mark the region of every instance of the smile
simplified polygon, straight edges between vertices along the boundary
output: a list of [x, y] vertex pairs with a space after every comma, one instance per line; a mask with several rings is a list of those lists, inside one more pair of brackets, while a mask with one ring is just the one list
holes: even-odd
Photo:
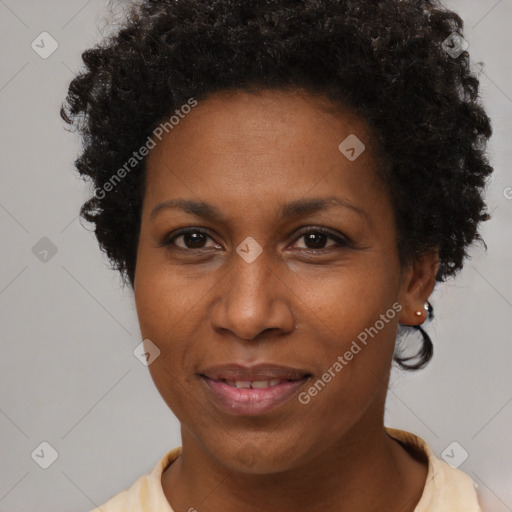
[[241, 381], [224, 380], [224, 382], [229, 385], [233, 387], [240, 388], [244, 388], [246, 389], [251, 388], [264, 389], [269, 387], [273, 387], [283, 382], [290, 382], [287, 380], [274, 379], [270, 380], [248, 381], [239, 380]]
[[281, 407], [296, 395], [310, 377], [307, 375], [300, 379], [294, 380], [271, 379], [273, 380], [237, 381], [214, 380], [202, 375], [202, 381], [206, 384], [209, 400], [223, 411], [231, 415], [252, 416], [267, 414]]

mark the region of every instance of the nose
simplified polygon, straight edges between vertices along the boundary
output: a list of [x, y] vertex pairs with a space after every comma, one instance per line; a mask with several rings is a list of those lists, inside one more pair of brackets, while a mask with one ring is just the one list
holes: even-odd
[[249, 263], [237, 254], [234, 255], [228, 274], [224, 276], [215, 292], [213, 303], [210, 312], [210, 322], [214, 330], [220, 333], [230, 332], [238, 338], [245, 340], [254, 340], [268, 333], [274, 336], [294, 331], [295, 320], [292, 308], [293, 294], [286, 282], [283, 273], [279, 271], [276, 265], [272, 265], [264, 251], [256, 260]]

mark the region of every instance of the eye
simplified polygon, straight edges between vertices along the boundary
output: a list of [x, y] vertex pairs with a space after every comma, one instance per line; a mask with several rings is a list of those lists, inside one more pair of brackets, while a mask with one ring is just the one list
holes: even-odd
[[[339, 236], [324, 228], [316, 227], [315, 228], [311, 228], [307, 231], [302, 233], [297, 240], [303, 239], [305, 247], [298, 247], [301, 249], [316, 251], [320, 251], [337, 247], [347, 246], [351, 244], [345, 237]], [[326, 247], [325, 245], [329, 239], [336, 242]]]
[[[180, 249], [187, 250], [202, 249], [206, 248], [205, 244], [210, 237], [206, 231], [199, 228], [191, 227], [182, 230], [173, 236], [165, 238], [162, 243], [163, 246], [175, 246]], [[182, 242], [177, 243], [178, 239]]]
[[[295, 241], [303, 239], [304, 246], [296, 248], [316, 252], [327, 250], [337, 247], [343, 247], [350, 246], [351, 242], [346, 237], [332, 232], [324, 228], [315, 227], [303, 232]], [[162, 240], [161, 246], [166, 246], [183, 250], [195, 250], [208, 249], [207, 243], [208, 239], [213, 240], [211, 236], [204, 229], [193, 227], [182, 229], [182, 230], [172, 236], [168, 236]], [[335, 243], [326, 246], [326, 243], [330, 240]], [[219, 245], [214, 243], [213, 247], [221, 248]]]

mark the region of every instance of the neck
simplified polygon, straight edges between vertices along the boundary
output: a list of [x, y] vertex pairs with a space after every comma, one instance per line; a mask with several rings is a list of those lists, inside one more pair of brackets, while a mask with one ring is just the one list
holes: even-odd
[[186, 431], [182, 431], [183, 445], [182, 456], [169, 466], [162, 476], [162, 483], [165, 495], [174, 510], [196, 510], [203, 512], [223, 510], [224, 512], [274, 510], [285, 512], [328, 510], [343, 512], [356, 510], [381, 511], [384, 503], [386, 509], [412, 512], [421, 496], [427, 473], [426, 465], [415, 460], [402, 445], [387, 434], [382, 423], [377, 423], [374, 419], [365, 423], [359, 423], [346, 433], [336, 444], [308, 459], [308, 463], [282, 472], [263, 475], [230, 471], [211, 456]]

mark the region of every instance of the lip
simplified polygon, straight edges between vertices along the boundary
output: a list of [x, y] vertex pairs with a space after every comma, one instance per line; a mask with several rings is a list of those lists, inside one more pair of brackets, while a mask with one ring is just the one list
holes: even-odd
[[[240, 364], [230, 364], [210, 367], [200, 372], [199, 375], [209, 391], [213, 400], [221, 409], [230, 414], [236, 415], [253, 416], [264, 414], [273, 411], [290, 400], [312, 375], [305, 370], [267, 363], [263, 363], [248, 367]], [[283, 380], [274, 386], [263, 388], [240, 388], [234, 387], [224, 381], [263, 381], [276, 379]]]
[[272, 379], [297, 380], [311, 373], [306, 370], [286, 366], [278, 365], [271, 363], [261, 363], [250, 366], [234, 363], [228, 364], [209, 367], [198, 373], [214, 380], [268, 380]]

